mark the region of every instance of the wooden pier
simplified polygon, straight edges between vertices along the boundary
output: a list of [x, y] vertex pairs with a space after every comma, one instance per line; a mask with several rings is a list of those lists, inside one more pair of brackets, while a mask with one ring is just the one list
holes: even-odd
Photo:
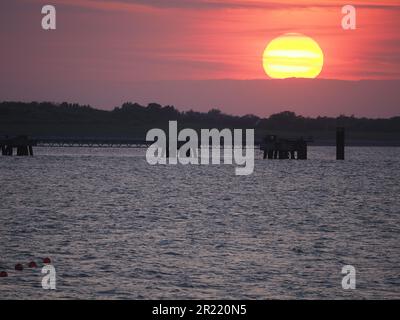
[[154, 142], [141, 139], [135, 139], [113, 138], [37, 138], [35, 140], [37, 146], [44, 147], [69, 147], [104, 148], [146, 148], [150, 146]]
[[10, 138], [6, 136], [7, 137], [1, 138], [0, 136], [0, 144], [1, 154], [4, 156], [13, 156], [14, 152], [14, 149], [16, 149], [16, 155], [19, 156], [33, 156], [33, 148], [36, 144], [35, 140], [30, 139], [26, 136], [19, 136]]
[[[81, 138], [41, 138], [31, 139], [25, 135], [13, 137], [0, 137], [0, 147], [2, 156], [12, 156], [15, 148], [17, 156], [33, 156], [33, 146], [50, 147], [79, 147], [102, 148], [147, 148], [155, 142], [141, 139], [123, 139]], [[297, 139], [280, 138], [276, 135], [268, 135], [263, 139], [254, 142], [254, 147], [263, 150], [263, 159], [291, 159], [306, 160], [308, 156], [307, 153], [308, 143], [313, 141], [312, 137], [305, 139], [301, 137]], [[337, 160], [344, 160], [345, 142], [345, 129], [338, 126], [336, 134], [336, 146]], [[177, 142], [178, 149], [186, 142]], [[169, 155], [169, 150], [167, 150], [167, 158]], [[191, 155], [189, 150], [186, 155]]]
[[305, 140], [303, 138], [297, 139], [287, 139], [279, 138], [275, 135], [267, 135], [261, 143], [260, 148], [263, 152], [263, 159], [290, 159], [307, 160], [307, 142], [313, 141], [311, 140], [313, 139]]

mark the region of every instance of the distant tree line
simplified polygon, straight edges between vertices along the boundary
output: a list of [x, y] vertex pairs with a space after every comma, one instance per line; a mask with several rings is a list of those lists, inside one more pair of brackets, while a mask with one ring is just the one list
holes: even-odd
[[46, 135], [50, 136], [61, 135], [95, 135], [110, 136], [123, 135], [141, 137], [145, 135], [147, 129], [157, 127], [165, 128], [170, 120], [177, 120], [180, 127], [201, 128], [254, 128], [259, 136], [265, 133], [284, 132], [290, 134], [316, 134], [321, 135], [325, 132], [330, 132], [338, 126], [343, 126], [352, 133], [359, 133], [359, 137], [375, 135], [375, 136], [391, 134], [396, 138], [400, 136], [400, 116], [384, 119], [357, 118], [353, 116], [325, 117], [304, 117], [288, 110], [263, 118], [253, 115], [236, 116], [226, 114], [217, 109], [212, 109], [208, 112], [180, 111], [173, 106], [162, 106], [156, 103], [151, 103], [146, 106], [135, 103], [126, 103], [109, 111], [96, 109], [91, 106], [67, 103], [35, 102], [28, 103], [20, 102], [0, 102], [0, 135], [20, 133], [35, 135]]

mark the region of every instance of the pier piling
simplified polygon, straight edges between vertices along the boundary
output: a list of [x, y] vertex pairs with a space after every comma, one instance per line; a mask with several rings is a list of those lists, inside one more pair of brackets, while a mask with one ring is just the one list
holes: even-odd
[[338, 127], [336, 133], [336, 156], [337, 160], [344, 160], [345, 158], [345, 129], [342, 127]]

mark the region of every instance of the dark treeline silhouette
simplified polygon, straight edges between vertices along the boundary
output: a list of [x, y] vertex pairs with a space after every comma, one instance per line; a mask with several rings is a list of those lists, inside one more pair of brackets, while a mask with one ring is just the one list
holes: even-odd
[[164, 106], [154, 103], [145, 106], [135, 103], [126, 103], [109, 111], [96, 109], [86, 105], [64, 103], [58, 104], [47, 102], [40, 103], [36, 102], [27, 103], [19, 102], [1, 102], [0, 107], [0, 135], [10, 135], [25, 134], [35, 137], [54, 137], [58, 136], [79, 137], [121, 137], [144, 138], [148, 129], [156, 127], [166, 129], [168, 125], [168, 120], [177, 120], [180, 127], [197, 129], [204, 128], [255, 128], [257, 139], [268, 133], [286, 136], [313, 136], [317, 143], [330, 143], [334, 138], [334, 131], [337, 126], [345, 126], [350, 140], [364, 144], [400, 144], [400, 117], [395, 117], [388, 119], [379, 119], [357, 118], [353, 116], [325, 117], [310, 118], [297, 115], [293, 112], [286, 111], [263, 118], [253, 115], [237, 116], [225, 114], [216, 108], [207, 112], [185, 111], [179, 111], [172, 106]]

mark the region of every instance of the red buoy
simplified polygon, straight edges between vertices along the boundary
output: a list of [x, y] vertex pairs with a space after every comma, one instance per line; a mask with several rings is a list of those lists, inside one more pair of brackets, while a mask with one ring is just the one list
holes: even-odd
[[23, 269], [23, 268], [22, 264], [16, 264], [15, 266], [15, 270], [18, 271], [22, 271]]
[[8, 273], [5, 271], [1, 271], [0, 274], [0, 278], [4, 277], [8, 277]]
[[43, 259], [43, 263], [46, 264], [50, 264], [51, 262], [50, 258], [47, 257]]
[[28, 265], [29, 268], [37, 268], [37, 264], [33, 261], [31, 261]]

